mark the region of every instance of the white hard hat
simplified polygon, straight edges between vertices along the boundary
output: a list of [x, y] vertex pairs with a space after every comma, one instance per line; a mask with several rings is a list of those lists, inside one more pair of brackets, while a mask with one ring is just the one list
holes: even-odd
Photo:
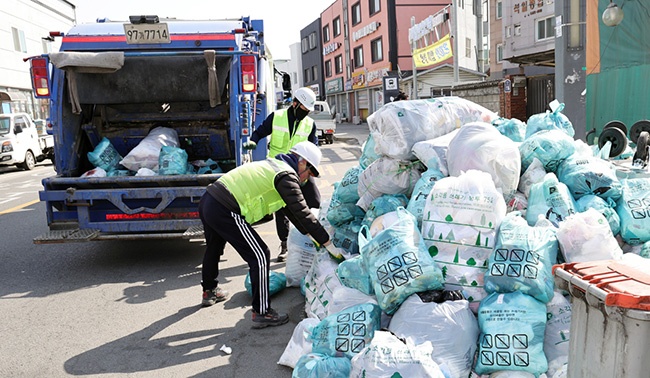
[[322, 156], [320, 149], [314, 144], [308, 141], [304, 141], [298, 143], [291, 148], [290, 152], [295, 154], [301, 157], [309, 163], [311, 167], [312, 172], [316, 178], [320, 176], [318, 169]]
[[294, 98], [296, 99], [310, 111], [313, 111], [316, 99], [315, 93], [309, 88], [305, 87], [301, 87], [295, 91]]

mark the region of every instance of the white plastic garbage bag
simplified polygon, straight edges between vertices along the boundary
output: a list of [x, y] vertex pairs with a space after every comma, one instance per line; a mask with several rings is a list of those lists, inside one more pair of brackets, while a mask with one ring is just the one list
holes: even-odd
[[413, 159], [412, 147], [416, 142], [432, 139], [445, 134], [467, 123], [475, 121], [491, 122], [499, 116], [479, 105], [467, 100], [457, 97], [442, 97], [433, 99], [392, 102], [383, 106], [368, 117], [368, 125], [376, 145], [375, 151], [380, 154], [394, 158], [408, 160]]
[[573, 214], [559, 224], [559, 228], [557, 232], [557, 236], [563, 256], [566, 262], [584, 262], [609, 259], [620, 260], [624, 254], [613, 235], [608, 222], [604, 215], [594, 209], [587, 209], [585, 212]]
[[501, 191], [507, 200], [517, 189], [521, 172], [521, 160], [518, 145], [510, 139], [504, 136], [492, 125], [482, 122], [473, 122], [463, 126], [449, 144], [447, 152], [447, 162], [450, 176], [458, 176], [463, 172], [474, 169], [486, 172], [490, 174], [497, 189]]
[[309, 235], [303, 235], [291, 223], [287, 243], [287, 256], [285, 272], [287, 285], [289, 287], [298, 287], [305, 277], [311, 266], [316, 251], [316, 247], [313, 241]]
[[175, 129], [160, 126], [151, 130], [147, 136], [139, 142], [139, 144], [128, 153], [120, 162], [123, 166], [132, 171], [137, 171], [141, 168], [147, 168], [156, 171], [158, 170], [160, 153], [162, 146], [180, 147], [178, 135]]
[[297, 362], [302, 356], [311, 352], [312, 350], [312, 344], [309, 338], [314, 327], [319, 323], [318, 319], [308, 317], [300, 321], [295, 327], [291, 338], [279, 360], [278, 364], [294, 368]]
[[496, 232], [506, 213], [505, 199], [495, 187], [490, 174], [481, 171], [471, 170], [456, 177], [447, 177], [438, 181], [431, 191], [425, 205], [422, 223], [422, 235], [429, 253], [442, 269], [447, 290], [462, 290], [466, 298], [471, 302], [477, 302], [487, 295], [484, 289], [484, 275], [487, 268], [487, 261], [496, 243]]
[[404, 194], [409, 198], [417, 182], [421, 176], [422, 164], [419, 162], [402, 161], [387, 157], [381, 157], [369, 166], [359, 175], [358, 192], [360, 198], [356, 205], [366, 212], [373, 200], [384, 194]]
[[433, 348], [431, 354], [433, 360], [446, 370], [452, 378], [463, 378], [468, 377], [471, 370], [477, 345], [479, 330], [477, 319], [469, 308], [469, 304], [466, 300], [446, 301], [442, 303], [424, 302], [417, 293], [407, 299], [394, 314], [388, 329], [398, 336], [416, 345], [431, 342]]
[[378, 378], [413, 377], [446, 378], [439, 366], [432, 360], [431, 355], [432, 346], [430, 342], [419, 345], [414, 345], [409, 341], [403, 342], [389, 332], [383, 331], [377, 331], [369, 345], [351, 359], [351, 365], [350, 378], [365, 378], [369, 377]]

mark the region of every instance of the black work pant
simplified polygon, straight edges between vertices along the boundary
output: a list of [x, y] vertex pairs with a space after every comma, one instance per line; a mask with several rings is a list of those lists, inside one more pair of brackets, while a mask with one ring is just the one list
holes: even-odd
[[[306, 184], [301, 187], [304, 198], [309, 208], [319, 208], [321, 199], [320, 193], [313, 177], [310, 176]], [[286, 242], [288, 238], [290, 222], [284, 212], [284, 208], [275, 213], [274, 215], [276, 226], [276, 231], [281, 242]]]
[[252, 303], [253, 310], [264, 315], [270, 307], [269, 282], [269, 273], [270, 253], [269, 249], [260, 236], [242, 216], [229, 210], [207, 192], [202, 197], [199, 204], [199, 214], [203, 224], [206, 243], [206, 249], [203, 260], [202, 271], [202, 280], [201, 284], [204, 290], [211, 290], [217, 287], [218, 283], [219, 265], [220, 259], [224, 252], [226, 242], [231, 244], [249, 266], [253, 298]]

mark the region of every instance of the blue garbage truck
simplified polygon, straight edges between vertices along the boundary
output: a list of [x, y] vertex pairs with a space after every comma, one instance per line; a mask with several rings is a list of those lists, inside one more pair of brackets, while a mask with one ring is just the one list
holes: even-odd
[[[272, 57], [264, 42], [263, 21], [247, 18], [204, 21], [165, 19], [150, 15], [137, 15], [122, 23], [101, 19], [94, 23], [76, 25], [67, 32], [50, 32], [52, 38], [61, 38], [60, 51], [29, 58], [35, 97], [49, 99], [54, 148], [56, 175], [42, 180], [43, 190], [38, 194], [45, 205], [49, 231], [34, 238], [36, 244], [114, 240], [194, 238], [203, 236], [198, 211], [198, 203], [207, 186], [225, 172], [244, 163], [265, 158], [265, 145], [253, 152], [245, 151], [242, 146], [254, 129], [275, 107], [275, 95]], [[216, 169], [201, 173], [141, 175], [124, 174], [95, 177], [83, 174], [95, 168], [87, 156], [106, 138], [121, 157], [127, 156], [156, 126], [171, 129], [178, 135], [179, 148], [187, 153], [188, 162], [210, 162]]]

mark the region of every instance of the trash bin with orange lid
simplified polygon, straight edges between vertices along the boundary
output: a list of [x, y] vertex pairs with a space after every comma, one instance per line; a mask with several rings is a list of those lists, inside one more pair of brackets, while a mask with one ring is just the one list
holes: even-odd
[[569, 359], [567, 376], [573, 378], [646, 378], [650, 376], [650, 290], [650, 261], [637, 255], [627, 254], [624, 260], [604, 260], [588, 262], [560, 264], [553, 267], [554, 276], [557, 289], [569, 291], [571, 297], [572, 311], [569, 348]]

